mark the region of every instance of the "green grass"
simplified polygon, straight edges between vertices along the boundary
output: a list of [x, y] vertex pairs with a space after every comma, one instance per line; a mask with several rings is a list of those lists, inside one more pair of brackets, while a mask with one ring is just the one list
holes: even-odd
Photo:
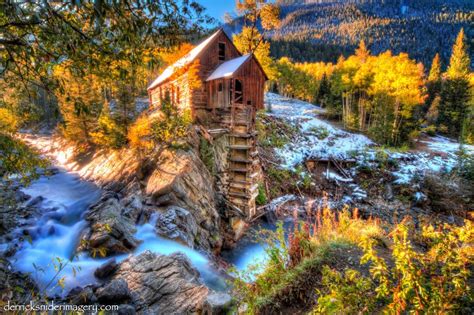
[[258, 187], [258, 194], [256, 198], [256, 204], [260, 206], [263, 205], [265, 205], [268, 201], [265, 190], [265, 187], [261, 184], [259, 184]]
[[331, 264], [334, 260], [335, 254], [341, 250], [349, 250], [355, 246], [344, 240], [333, 240], [320, 245], [315, 249], [311, 257], [306, 258], [299, 264], [295, 267], [279, 275], [279, 281], [275, 284], [271, 286], [270, 290], [260, 295], [256, 295], [255, 306], [256, 309], [260, 309], [271, 306], [278, 298], [289, 290], [291, 291], [291, 287], [298, 287], [300, 282], [304, 282], [308, 276], [322, 268], [325, 265]]
[[203, 162], [208, 170], [212, 175], [216, 175], [215, 159], [214, 152], [212, 146], [206, 139], [202, 138], [201, 137], [200, 142], [199, 149], [200, 157]]
[[323, 140], [327, 138], [329, 136], [329, 132], [327, 129], [327, 128], [321, 126], [319, 127], [311, 127], [313, 128], [309, 129], [309, 132], [313, 133], [319, 140]]

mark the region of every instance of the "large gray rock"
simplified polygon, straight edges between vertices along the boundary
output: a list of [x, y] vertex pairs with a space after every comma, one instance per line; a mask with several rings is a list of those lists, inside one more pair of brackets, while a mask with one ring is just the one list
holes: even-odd
[[118, 315], [132, 315], [136, 314], [135, 307], [131, 305], [127, 304], [121, 304], [123, 305], [119, 305], [119, 308], [117, 312]]
[[119, 302], [124, 302], [128, 301], [131, 297], [127, 282], [123, 279], [114, 279], [103, 287], [97, 289], [96, 293], [97, 299], [98, 297], [99, 302], [106, 304], [119, 304]]
[[155, 205], [160, 207], [172, 205], [186, 209], [191, 213], [198, 227], [198, 232], [199, 238], [194, 241], [198, 247], [207, 250], [218, 248], [222, 245], [219, 238], [220, 222], [220, 217], [215, 207], [216, 203], [215, 198], [214, 184], [214, 179], [208, 171], [206, 167], [194, 150], [185, 151], [181, 150], [174, 151], [170, 150], [164, 150], [160, 155], [156, 162], [157, 166], [146, 179], [144, 193], [151, 198]]
[[131, 219], [121, 214], [123, 209], [117, 197], [110, 193], [106, 193], [101, 200], [90, 208], [86, 218], [90, 225], [90, 229], [85, 237], [87, 248], [91, 251], [102, 249], [106, 250], [106, 255], [129, 252], [137, 247], [139, 242], [134, 236], [136, 229], [134, 223]]
[[98, 300], [94, 292], [94, 288], [91, 286], [87, 286], [83, 288], [81, 287], [77, 287], [73, 289], [69, 292], [67, 297], [66, 300], [69, 304], [78, 305], [90, 305], [95, 304], [99, 301]]
[[193, 216], [188, 210], [175, 206], [169, 206], [165, 212], [159, 214], [156, 223], [156, 232], [160, 235], [184, 244], [192, 248], [198, 231], [198, 226]]
[[31, 197], [26, 195], [21, 191], [19, 186], [7, 184], [0, 179], [0, 236], [3, 236], [11, 232], [16, 228], [20, 226], [25, 219], [30, 217], [34, 214], [38, 212], [38, 205], [45, 199], [40, 196], [31, 200], [27, 200]]
[[142, 198], [138, 191], [135, 193], [131, 194], [125, 198], [121, 202], [124, 206], [122, 213], [125, 217], [129, 218], [132, 222], [137, 223], [143, 211], [143, 205]]
[[25, 297], [27, 297], [31, 294], [37, 294], [37, 287], [27, 274], [22, 274], [22, 273], [13, 271], [13, 268], [9, 261], [4, 257], [0, 256], [0, 297], [2, 302], [10, 301], [12, 305], [13, 304], [24, 304], [30, 302], [25, 300]]
[[115, 258], [112, 258], [97, 268], [94, 273], [95, 277], [102, 279], [106, 278], [112, 275], [116, 270], [118, 266]]
[[199, 280], [199, 274], [197, 270], [192, 267], [188, 259], [183, 254], [177, 253], [167, 256], [157, 254], [147, 251], [137, 256], [132, 256], [122, 262], [117, 271], [112, 278], [117, 279], [122, 279], [126, 281], [131, 292], [132, 301], [136, 308], [137, 312], [149, 314], [184, 314], [193, 313], [201, 311], [208, 294], [208, 289]]

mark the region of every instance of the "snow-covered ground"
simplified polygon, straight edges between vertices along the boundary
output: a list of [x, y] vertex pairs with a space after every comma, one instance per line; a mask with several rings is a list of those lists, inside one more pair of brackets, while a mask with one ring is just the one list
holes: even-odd
[[[318, 117], [318, 113], [325, 112], [322, 108], [303, 101], [288, 98], [272, 93], [267, 93], [265, 97], [266, 107], [271, 109], [268, 115], [281, 118], [300, 129], [300, 133], [293, 141], [282, 148], [275, 150], [282, 162], [281, 167], [288, 169], [293, 169], [299, 164], [310, 158], [317, 158], [321, 159], [334, 158], [338, 160], [356, 159], [358, 166], [362, 165], [373, 168], [377, 162], [376, 155], [382, 153], [396, 165], [396, 169], [393, 173], [395, 179], [394, 184], [409, 184], [413, 179], [422, 177], [428, 172], [450, 172], [458, 162], [457, 152], [459, 148], [459, 144], [449, 139], [439, 136], [428, 138], [422, 141], [424, 148], [415, 151], [397, 152], [387, 149], [383, 149], [364, 135], [348, 132], [336, 127], [324, 120]], [[465, 145], [463, 150], [474, 155], [474, 145]], [[328, 176], [335, 180], [339, 179], [334, 176]], [[359, 190], [359, 195], [364, 195]]]
[[285, 147], [275, 150], [283, 162], [282, 167], [290, 169], [301, 163], [308, 158], [328, 158], [332, 157], [340, 159], [346, 159], [353, 158], [355, 153], [361, 151], [374, 144], [370, 139], [363, 135], [350, 133], [334, 127], [326, 121], [317, 118], [317, 114], [324, 112], [324, 109], [306, 102], [293, 99], [286, 98], [274, 93], [267, 93], [265, 101], [267, 106], [271, 103], [271, 111], [270, 115], [284, 119], [290, 123], [299, 126], [301, 136], [294, 142], [287, 144]]

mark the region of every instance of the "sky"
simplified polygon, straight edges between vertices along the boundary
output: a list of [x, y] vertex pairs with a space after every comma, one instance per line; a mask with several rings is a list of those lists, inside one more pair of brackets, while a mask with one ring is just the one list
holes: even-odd
[[207, 9], [206, 12], [211, 16], [215, 18], [220, 22], [224, 22], [224, 14], [227, 12], [231, 12], [231, 14], [234, 10], [235, 4], [235, 0], [197, 0], [197, 2], [201, 4]]

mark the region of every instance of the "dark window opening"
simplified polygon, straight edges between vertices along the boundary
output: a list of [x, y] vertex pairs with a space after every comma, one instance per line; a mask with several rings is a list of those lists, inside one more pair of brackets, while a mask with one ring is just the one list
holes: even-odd
[[233, 79], [230, 79], [229, 82], [229, 96], [228, 101], [229, 99], [229, 104], [231, 104], [233, 91]]
[[235, 103], [242, 104], [243, 102], [243, 88], [242, 83], [240, 80], [236, 79], [235, 82]]
[[252, 103], [249, 99], [247, 102], [247, 105], [252, 105]]
[[219, 42], [218, 47], [218, 55], [219, 61], [224, 61], [225, 59], [225, 52], [226, 44], [223, 42]]
[[218, 84], [218, 91], [221, 92], [223, 91], [223, 85], [220, 81]]
[[171, 94], [169, 89], [166, 89], [164, 95], [163, 102], [169, 103], [170, 101], [171, 103]]

